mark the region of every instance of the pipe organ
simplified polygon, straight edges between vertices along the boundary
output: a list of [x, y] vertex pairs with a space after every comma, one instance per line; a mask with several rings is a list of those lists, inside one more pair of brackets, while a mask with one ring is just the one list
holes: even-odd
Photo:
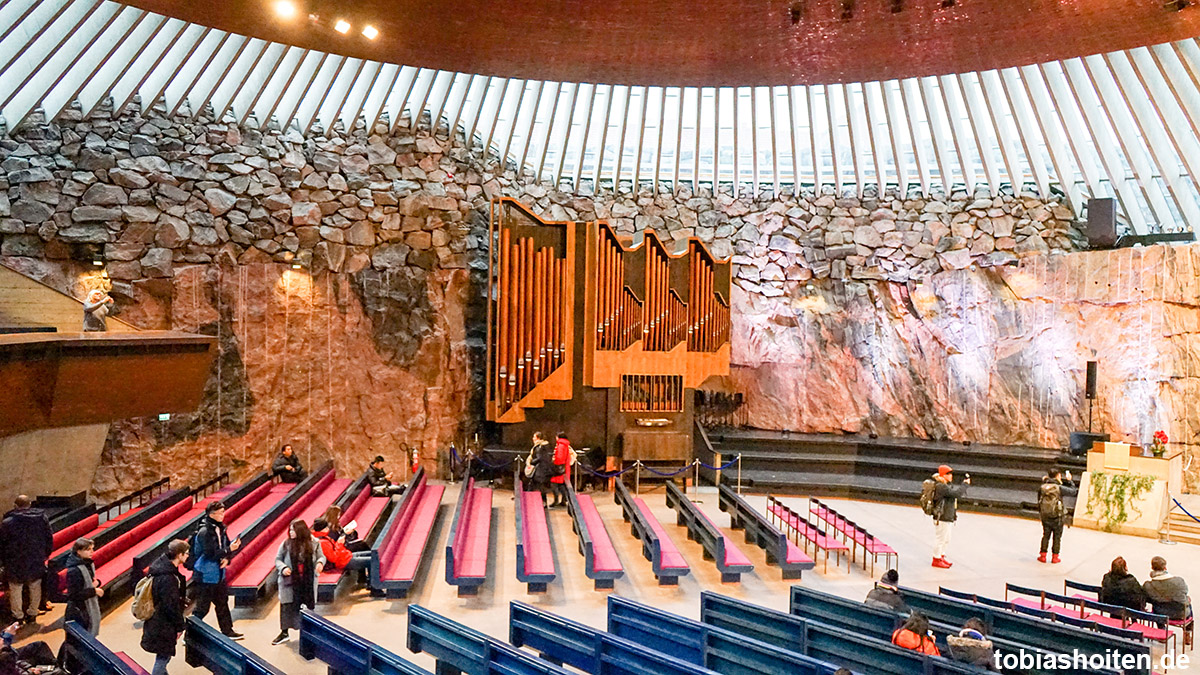
[[540, 219], [517, 201], [505, 198], [493, 201], [489, 228], [487, 420], [502, 423], [501, 432], [514, 443], [524, 442], [532, 430], [570, 430], [575, 447], [602, 445], [628, 459], [674, 459], [691, 457], [693, 392], [710, 377], [729, 375], [730, 335], [730, 262], [715, 259], [703, 243], [694, 238], [681, 242], [664, 242], [652, 231], [622, 238], [605, 222], [551, 222]]

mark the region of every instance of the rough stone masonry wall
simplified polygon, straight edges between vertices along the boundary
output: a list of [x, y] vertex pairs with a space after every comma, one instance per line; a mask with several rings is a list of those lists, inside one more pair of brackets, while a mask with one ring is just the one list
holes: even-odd
[[[733, 383], [747, 393], [746, 421], [759, 427], [821, 431], [868, 430], [906, 435], [1059, 445], [1080, 414], [1073, 377], [1082, 366], [1079, 353], [1066, 356], [1043, 378], [1046, 344], [1027, 331], [1014, 339], [1012, 321], [1026, 331], [1010, 278], [1041, 266], [1071, 265], [1075, 257], [1046, 255], [1080, 245], [1070, 211], [1051, 196], [954, 194], [930, 199], [812, 194], [734, 198], [703, 189], [594, 195], [588, 185], [571, 194], [503, 169], [463, 147], [461, 138], [409, 127], [299, 132], [245, 129], [205, 114], [168, 119], [161, 108], [114, 117], [104, 107], [86, 121], [73, 110], [51, 124], [37, 119], [0, 141], [0, 252], [5, 263], [78, 296], [89, 286], [110, 286], [125, 319], [145, 328], [174, 328], [218, 335], [222, 350], [199, 411], [163, 422], [136, 419], [115, 425], [95, 485], [101, 495], [132, 488], [164, 472], [190, 483], [231, 467], [241, 478], [265, 464], [280, 442], [293, 441], [312, 465], [330, 456], [352, 472], [376, 452], [395, 457], [403, 444], [418, 447], [431, 469], [441, 448], [479, 428], [487, 206], [492, 196], [514, 196], [552, 219], [607, 219], [626, 235], [649, 226], [668, 241], [697, 236], [735, 263]], [[1032, 301], [1041, 322], [1059, 321], [1057, 302]], [[90, 265], [94, 256], [106, 260], [107, 280]], [[1029, 403], [1048, 396], [1057, 407]], [[1077, 325], [1078, 307], [1064, 317]]]

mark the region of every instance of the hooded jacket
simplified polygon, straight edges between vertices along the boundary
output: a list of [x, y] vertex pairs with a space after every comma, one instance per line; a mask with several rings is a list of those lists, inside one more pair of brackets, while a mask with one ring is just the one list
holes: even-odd
[[174, 656], [179, 635], [185, 629], [184, 604], [185, 579], [167, 556], [163, 555], [154, 561], [149, 567], [148, 574], [151, 578], [151, 593], [154, 609], [153, 616], [144, 622], [141, 646], [144, 650], [153, 654], [165, 656]]
[[1107, 604], [1121, 606], [1140, 611], [1145, 609], [1146, 595], [1142, 585], [1138, 582], [1133, 574], [1127, 573], [1122, 575], [1110, 571], [1104, 575], [1098, 597], [1099, 601]]
[[219, 584], [224, 577], [225, 571], [221, 563], [230, 559], [232, 555], [229, 549], [230, 541], [224, 522], [219, 523], [206, 515], [201, 521], [200, 528], [195, 539], [199, 545], [193, 552], [194, 559], [193, 568], [196, 583], [211, 584]]
[[914, 632], [905, 628], [900, 628], [895, 631], [892, 636], [891, 642], [900, 647], [928, 655], [940, 656], [940, 652], [936, 646], [934, 639], [928, 636], [921, 636]]
[[[1043, 522], [1050, 523], [1055, 523], [1062, 520], [1065, 516], [1067, 511], [1063, 500], [1064, 496], [1075, 496], [1078, 491], [1073, 482], [1064, 480], [1060, 481], [1048, 476], [1046, 476], [1040, 486], [1038, 493], [1039, 514]], [[1043, 502], [1048, 506], [1048, 512], [1042, 512]]]
[[[297, 585], [301, 580], [292, 557], [292, 539], [289, 537], [283, 541], [277, 553], [275, 561], [275, 567], [278, 573], [278, 590], [279, 600], [282, 605], [297, 602]], [[319, 575], [316, 570], [318, 565], [324, 566], [327, 562], [326, 558], [323, 552], [324, 546], [317, 538], [313, 536], [311, 560], [307, 561], [310, 571], [309, 576], [312, 586], [312, 596], [314, 603], [317, 596]], [[285, 577], [282, 572], [286, 568], [293, 572]], [[329, 540], [327, 535], [325, 541]]]
[[47, 518], [42, 510], [30, 507], [14, 509], [8, 512], [0, 523], [0, 558], [10, 581], [29, 582], [41, 579], [46, 571], [46, 562], [53, 550], [53, 535]]
[[1151, 571], [1151, 578], [1144, 582], [1143, 588], [1148, 599], [1152, 605], [1154, 613], [1167, 615], [1171, 619], [1183, 619], [1187, 617], [1190, 604], [1187, 584], [1182, 578], [1165, 571], [1157, 572]]
[[[305, 476], [305, 472], [296, 452], [293, 450], [292, 456], [288, 457], [281, 453], [277, 456], [272, 465], [272, 474], [279, 477], [282, 482], [291, 483], [297, 483], [302, 481]], [[288, 465], [292, 467], [292, 471], [287, 469]]]
[[321, 559], [325, 562], [327, 567], [342, 570], [353, 557], [353, 553], [342, 544], [331, 538], [328, 531], [313, 532], [314, 537], [320, 545]]
[[564, 473], [560, 475], [555, 475], [550, 478], [552, 483], [561, 484], [570, 483], [570, 443], [568, 439], [561, 438], [557, 440], [554, 450], [553, 461], [554, 466], [564, 466]]
[[909, 608], [896, 587], [887, 584], [879, 583], [868, 593], [864, 601], [866, 605], [873, 607], [884, 609], [901, 613], [905, 613], [909, 612]]
[[938, 481], [934, 489], [934, 503], [933, 518], [940, 522], [955, 522], [957, 518], [957, 500], [966, 495], [966, 484], [943, 483]]
[[67, 584], [67, 604], [63, 621], [76, 621], [94, 636], [99, 634], [101, 614], [95, 584], [95, 568], [92, 560], [81, 558], [73, 551], [68, 554], [65, 564]]
[[957, 635], [947, 636], [947, 644], [950, 657], [957, 661], [975, 665], [990, 670], [995, 670], [993, 643], [980, 633], [970, 629], [964, 629]]

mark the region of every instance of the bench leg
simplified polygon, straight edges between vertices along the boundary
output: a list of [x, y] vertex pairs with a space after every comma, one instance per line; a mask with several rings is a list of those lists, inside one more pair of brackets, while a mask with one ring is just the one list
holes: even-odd
[[786, 569], [782, 571], [782, 580], [798, 580], [802, 578], [802, 570], [799, 569], [789, 570]]
[[660, 586], [678, 586], [679, 582], [677, 576], [659, 576], [658, 581]]
[[435, 665], [435, 675], [462, 675], [463, 671], [444, 661], [438, 660]]
[[594, 579], [594, 590], [607, 590], [615, 588], [615, 579]]
[[539, 653], [539, 657], [543, 660], [560, 667], [563, 665], [563, 661], [552, 656], [546, 653]]
[[457, 593], [458, 597], [474, 597], [478, 595], [479, 591], [479, 586], [459, 586]]
[[722, 573], [721, 579], [722, 583], [736, 583], [740, 582], [741, 573]]
[[548, 584], [544, 582], [529, 582], [527, 585], [527, 593], [546, 593], [548, 586]]

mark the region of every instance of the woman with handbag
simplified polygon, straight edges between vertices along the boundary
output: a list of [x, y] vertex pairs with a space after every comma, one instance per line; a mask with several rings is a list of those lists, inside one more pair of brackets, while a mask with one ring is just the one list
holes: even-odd
[[276, 557], [278, 576], [281, 633], [272, 641], [272, 645], [278, 645], [290, 640], [289, 629], [300, 629], [300, 610], [303, 605], [311, 609], [315, 607], [318, 579], [326, 562], [322, 549], [303, 520], [297, 519], [289, 525], [289, 538], [282, 543]]
[[525, 475], [527, 479], [526, 489], [542, 492], [543, 503], [550, 485], [550, 480], [553, 474], [553, 457], [551, 447], [545, 436], [544, 432], [538, 431], [533, 433], [533, 446], [526, 461]]

